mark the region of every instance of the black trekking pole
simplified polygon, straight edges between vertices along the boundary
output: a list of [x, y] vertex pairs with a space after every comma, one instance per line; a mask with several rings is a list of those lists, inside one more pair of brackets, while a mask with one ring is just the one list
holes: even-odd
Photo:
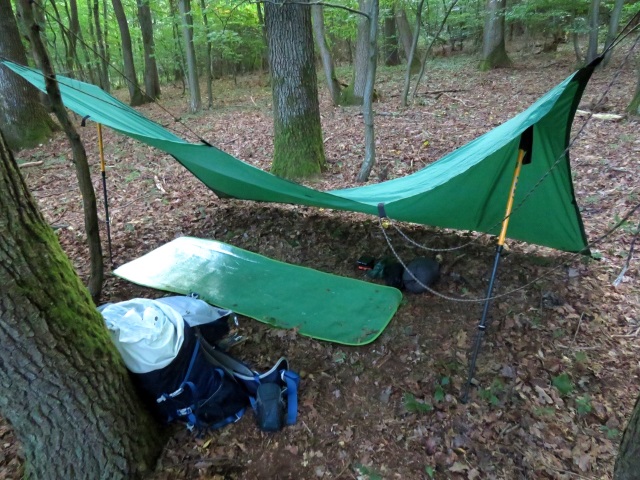
[[103, 145], [102, 128], [100, 123], [97, 123], [98, 137], [98, 142], [100, 159], [100, 163], [104, 198], [104, 202], [106, 221], [106, 226], [108, 242], [108, 246], [111, 265], [113, 266], [112, 246], [110, 230], [110, 220], [108, 206], [108, 201], [106, 181], [105, 162]]
[[[521, 169], [525, 158], [526, 152], [522, 148], [522, 141], [520, 150], [519, 148], [517, 163], [513, 177], [509, 196], [500, 234], [497, 242], [495, 258], [493, 268], [488, 287], [481, 320], [479, 324], [477, 333], [470, 362], [468, 377], [461, 398], [462, 403], [467, 403], [473, 377], [475, 373], [477, 357], [478, 357], [484, 334], [487, 328], [487, 319], [493, 291], [494, 284], [502, 251], [505, 243], [508, 225], [513, 206], [516, 188]], [[523, 135], [523, 139], [529, 133], [528, 129]]]

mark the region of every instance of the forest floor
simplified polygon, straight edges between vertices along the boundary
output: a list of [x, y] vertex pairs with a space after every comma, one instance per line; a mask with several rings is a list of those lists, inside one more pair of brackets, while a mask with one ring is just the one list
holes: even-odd
[[[261, 369], [285, 354], [302, 376], [298, 423], [274, 435], [260, 432], [249, 413], [240, 422], [197, 438], [177, 424], [152, 479], [471, 479], [610, 478], [620, 437], [640, 388], [640, 287], [635, 259], [618, 286], [612, 286], [625, 262], [636, 226], [628, 223], [594, 247], [595, 260], [512, 241], [500, 267], [496, 293], [514, 290], [541, 276], [533, 285], [495, 301], [469, 402], [463, 405], [459, 399], [467, 374], [469, 352], [481, 313], [481, 304], [454, 303], [428, 294], [405, 294], [402, 305], [381, 337], [366, 347], [349, 347], [318, 341], [242, 318], [237, 332], [247, 339], [232, 351]], [[380, 258], [390, 253], [375, 219], [365, 215], [308, 208], [219, 199], [171, 158], [108, 130], [105, 137], [114, 262], [119, 266], [181, 235], [217, 239], [279, 260], [368, 281], [354, 265], [363, 253]], [[370, 181], [403, 176], [419, 169], [520, 112], [575, 69], [569, 54], [552, 55], [514, 55], [514, 68], [480, 73], [473, 58], [462, 56], [432, 61], [412, 107], [400, 107], [403, 68], [380, 68], [376, 87], [381, 99], [376, 105], [377, 163]], [[589, 239], [597, 239], [639, 201], [640, 119], [625, 118], [620, 121], [590, 120], [571, 151], [576, 193]], [[164, 88], [162, 103], [211, 143], [260, 168], [268, 169], [273, 147], [271, 97], [265, 77], [254, 75], [216, 81], [214, 108], [194, 116], [183, 113], [187, 100], [179, 89]], [[19, 162], [44, 161], [41, 166], [21, 169], [47, 220], [57, 228], [60, 242], [84, 279], [88, 270], [81, 204], [66, 139], [61, 134], [43, 146], [16, 154]], [[448, 248], [476, 239], [466, 250], [442, 254], [443, 275], [435, 288], [450, 296], [483, 297], [495, 252], [493, 237], [407, 225], [402, 227], [419, 242]], [[319, 190], [353, 186], [363, 157], [363, 126], [359, 108], [332, 108], [321, 81], [321, 108], [328, 172], [310, 184]], [[635, 87], [633, 64], [617, 70], [622, 58], [614, 58], [610, 67], [596, 72], [579, 107], [588, 112], [606, 91], [601, 111], [623, 114]], [[0, 422], [0, 479], [21, 477], [21, 455], [9, 425]], [[165, 295], [116, 278], [108, 271], [102, 298], [104, 302]], [[96, 193], [102, 195], [95, 128], [80, 129], [91, 158]], [[422, 254], [391, 235], [400, 255], [409, 260]], [[156, 106], [145, 106], [140, 110], [166, 126], [170, 119]], [[587, 118], [577, 117], [574, 132]]]

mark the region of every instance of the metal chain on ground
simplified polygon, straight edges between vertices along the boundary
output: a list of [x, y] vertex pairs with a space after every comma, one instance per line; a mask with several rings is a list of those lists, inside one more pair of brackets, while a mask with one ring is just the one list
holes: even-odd
[[640, 207], [640, 202], [624, 215], [620, 221], [595, 240], [589, 243], [584, 249], [579, 252], [568, 254], [569, 256], [558, 265], [549, 270], [544, 274], [537, 277], [524, 285], [501, 294], [482, 298], [470, 298], [455, 297], [440, 293], [421, 282], [408, 268], [395, 249], [388, 235], [380, 217], [378, 218], [380, 228], [387, 243], [391, 251], [396, 259], [413, 280], [424, 289], [432, 294], [445, 300], [461, 303], [480, 303], [506, 297], [525, 289], [537, 282], [551, 275], [550, 274], [563, 267], [566, 262], [574, 259], [581, 255], [608, 237], [625, 223]]

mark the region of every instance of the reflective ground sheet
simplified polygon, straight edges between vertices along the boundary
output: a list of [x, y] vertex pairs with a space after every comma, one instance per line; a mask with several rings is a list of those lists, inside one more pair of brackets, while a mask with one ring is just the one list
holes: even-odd
[[329, 274], [277, 261], [221, 242], [190, 237], [180, 237], [120, 267], [114, 272], [117, 276], [140, 285], [185, 295], [194, 292], [207, 302], [279, 328], [297, 328], [300, 334], [314, 338], [354, 346], [370, 343], [380, 335], [395, 313], [402, 298], [398, 289]]

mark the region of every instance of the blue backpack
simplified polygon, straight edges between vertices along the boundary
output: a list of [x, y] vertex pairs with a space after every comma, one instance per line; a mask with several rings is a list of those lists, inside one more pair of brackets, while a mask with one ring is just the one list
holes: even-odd
[[[167, 423], [177, 420], [185, 422], [189, 430], [217, 429], [239, 420], [249, 406], [253, 407], [258, 425], [264, 431], [277, 431], [296, 422], [299, 376], [289, 369], [288, 361], [282, 357], [268, 372], [260, 373], [230, 355], [221, 347], [229, 330], [229, 318], [233, 312], [217, 309], [190, 297], [169, 297], [156, 300], [138, 299], [113, 305], [110, 311], [106, 306], [99, 307], [142, 397], [160, 420]], [[152, 328], [163, 336], [154, 343], [140, 335], [136, 320], [144, 327]], [[167, 344], [176, 336], [181, 337], [180, 347], [166, 350]], [[156, 344], [163, 348], [150, 365], [146, 361], [156, 353]], [[165, 316], [171, 320], [167, 330], [157, 323], [163, 321]], [[126, 308], [137, 309], [132, 316]]]

